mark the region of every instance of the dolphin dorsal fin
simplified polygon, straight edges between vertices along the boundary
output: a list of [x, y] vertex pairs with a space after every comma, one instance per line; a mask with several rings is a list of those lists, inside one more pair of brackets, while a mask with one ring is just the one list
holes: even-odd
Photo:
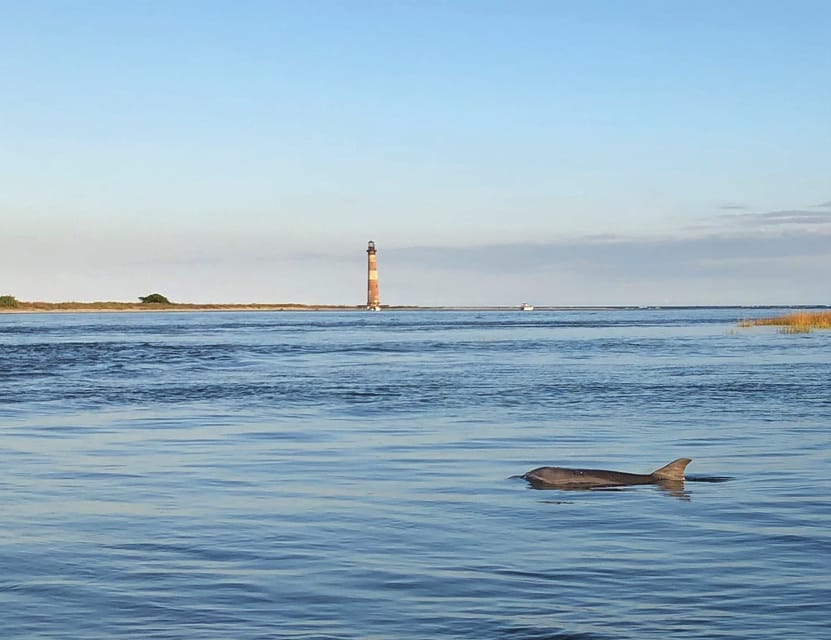
[[683, 481], [685, 468], [692, 460], [688, 458], [679, 458], [660, 468], [654, 471], [651, 475], [660, 480]]

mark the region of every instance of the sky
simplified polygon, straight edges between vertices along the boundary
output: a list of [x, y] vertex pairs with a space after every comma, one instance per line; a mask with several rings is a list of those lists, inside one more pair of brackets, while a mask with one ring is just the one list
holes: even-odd
[[831, 304], [831, 3], [824, 1], [383, 0], [135, 0], [0, 0], [0, 292], [25, 300], [65, 301], [132, 300], [156, 291], [177, 302], [361, 304], [366, 300], [366, 241], [377, 243], [381, 303], [396, 305], [697, 305]]

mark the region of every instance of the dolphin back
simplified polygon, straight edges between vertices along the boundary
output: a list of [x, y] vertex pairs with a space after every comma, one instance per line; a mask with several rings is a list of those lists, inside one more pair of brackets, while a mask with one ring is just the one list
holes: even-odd
[[654, 471], [651, 475], [658, 480], [677, 481], [684, 481], [684, 476], [685, 468], [692, 460], [688, 458], [679, 458], [660, 468]]

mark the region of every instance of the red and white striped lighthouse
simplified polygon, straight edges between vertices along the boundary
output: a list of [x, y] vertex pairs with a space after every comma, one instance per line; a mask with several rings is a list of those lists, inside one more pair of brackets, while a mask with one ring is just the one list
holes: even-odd
[[367, 303], [367, 309], [374, 311], [380, 310], [380, 302], [378, 284], [378, 279], [375, 242], [369, 240], [367, 249], [368, 261], [367, 266], [368, 270]]

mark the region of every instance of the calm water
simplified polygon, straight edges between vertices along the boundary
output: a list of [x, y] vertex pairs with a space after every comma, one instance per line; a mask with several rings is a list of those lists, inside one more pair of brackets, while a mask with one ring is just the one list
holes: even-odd
[[[784, 336], [770, 329], [736, 329], [735, 319], [775, 312], [700, 309], [575, 312], [216, 313], [0, 315], [0, 610], [3, 638], [464, 639], [829, 638], [831, 595], [831, 332]], [[650, 486], [601, 491], [534, 490], [513, 476], [544, 464], [597, 467], [644, 473], [684, 455], [693, 459], [683, 493]]]

